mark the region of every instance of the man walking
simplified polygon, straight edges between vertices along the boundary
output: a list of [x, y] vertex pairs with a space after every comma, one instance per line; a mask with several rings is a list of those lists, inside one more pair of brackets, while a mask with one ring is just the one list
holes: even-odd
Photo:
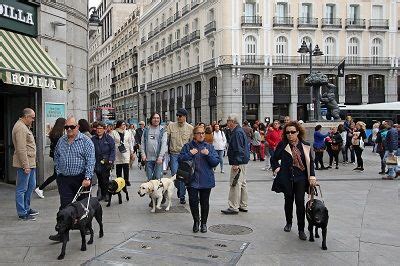
[[145, 127], [145, 123], [144, 121], [140, 121], [139, 124], [139, 128], [135, 131], [134, 140], [135, 140], [134, 153], [137, 154], [138, 162], [138, 166], [141, 170], [141, 155], [137, 153], [140, 153], [141, 141], [142, 137]]
[[[186, 109], [182, 108], [176, 112], [177, 122], [172, 122], [168, 125], [167, 130], [169, 141], [170, 163], [171, 175], [175, 175], [177, 171], [178, 167], [178, 158], [182, 148], [184, 144], [192, 140], [193, 136], [193, 126], [187, 123], [186, 121], [188, 113]], [[175, 185], [177, 188], [177, 194], [181, 204], [186, 204], [185, 197], [186, 191], [185, 184], [182, 180], [176, 180]]]
[[248, 198], [247, 194], [246, 171], [246, 166], [250, 158], [250, 153], [248, 147], [248, 141], [245, 133], [238, 123], [238, 118], [236, 114], [232, 114], [228, 116], [227, 125], [232, 131], [231, 137], [227, 154], [229, 162], [231, 166], [230, 179], [230, 188], [228, 202], [229, 209], [221, 210], [222, 213], [230, 215], [231, 214], [238, 214], [239, 211], [246, 212], [248, 211], [247, 206], [248, 208], [247, 202]]
[[29, 108], [25, 108], [22, 113], [19, 119], [15, 124], [12, 131], [12, 139], [15, 150], [13, 157], [13, 167], [17, 167], [16, 194], [16, 208], [19, 219], [28, 221], [35, 220], [35, 216], [39, 214], [38, 211], [31, 209], [30, 204], [31, 196], [36, 186], [36, 146], [34, 137], [32, 132], [30, 129], [35, 118], [35, 112]]
[[[393, 157], [397, 153], [398, 145], [398, 131], [396, 127], [393, 127], [393, 121], [391, 120], [387, 120], [386, 119], [385, 124], [387, 131], [386, 137], [384, 143], [385, 150], [385, 154], [383, 160], [386, 161], [388, 157]], [[387, 165], [388, 169], [388, 176], [381, 178], [388, 180], [392, 180], [397, 177], [396, 172], [396, 165]]]
[[[70, 204], [81, 186], [86, 187], [90, 186], [92, 177], [94, 172], [95, 160], [95, 150], [94, 145], [90, 138], [79, 132], [79, 126], [74, 117], [69, 117], [66, 122], [64, 127], [67, 133], [67, 134], [61, 137], [56, 147], [54, 160], [57, 174], [57, 183], [60, 196], [60, 209], [64, 208], [69, 204]], [[49, 240], [60, 241], [60, 235], [56, 234], [49, 237]]]

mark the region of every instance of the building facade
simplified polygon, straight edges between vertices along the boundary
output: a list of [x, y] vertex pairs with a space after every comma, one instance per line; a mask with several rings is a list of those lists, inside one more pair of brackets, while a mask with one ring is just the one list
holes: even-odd
[[[158, 0], [151, 3], [140, 18], [139, 27], [140, 43], [138, 54], [140, 63], [139, 72], [139, 118], [144, 119], [153, 111], [160, 112], [164, 120], [175, 120], [175, 111], [182, 106], [188, 109], [191, 122], [208, 122], [224, 119], [231, 112], [241, 113], [243, 118], [251, 121], [278, 118], [288, 115], [295, 119], [307, 120], [311, 101], [310, 88], [304, 85], [304, 80], [310, 72], [309, 56], [297, 53], [302, 43], [318, 45], [324, 55], [313, 58], [313, 71], [322, 71], [337, 88], [337, 101], [342, 104], [362, 104], [395, 101], [399, 99], [400, 78], [398, 73], [400, 52], [398, 44], [400, 40], [399, 25], [400, 2], [392, 0], [352, 1], [338, 0], [325, 1], [289, 0], [270, 1], [263, 0], [188, 0], [170, 1]], [[337, 67], [345, 59], [346, 65], [344, 77], [337, 77]]]

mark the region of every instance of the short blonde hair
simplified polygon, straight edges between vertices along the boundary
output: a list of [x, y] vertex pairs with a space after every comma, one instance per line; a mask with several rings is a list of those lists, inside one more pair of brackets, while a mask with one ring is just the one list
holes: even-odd
[[193, 134], [194, 134], [200, 130], [202, 129], [204, 132], [205, 130], [204, 126], [200, 125], [198, 125], [194, 127], [193, 130]]

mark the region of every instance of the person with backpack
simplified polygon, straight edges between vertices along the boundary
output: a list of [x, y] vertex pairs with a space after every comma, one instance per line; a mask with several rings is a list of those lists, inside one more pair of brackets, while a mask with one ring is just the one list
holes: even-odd
[[214, 126], [213, 137], [213, 143], [212, 143], [218, 155], [219, 159], [220, 169], [221, 173], [224, 173], [223, 166], [223, 161], [224, 153], [227, 142], [224, 132], [220, 130], [220, 126], [221, 125], [217, 124]]

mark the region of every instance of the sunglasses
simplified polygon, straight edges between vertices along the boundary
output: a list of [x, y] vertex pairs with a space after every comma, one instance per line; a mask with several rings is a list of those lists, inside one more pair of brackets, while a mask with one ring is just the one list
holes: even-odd
[[185, 115], [177, 115], [177, 117], [183, 117]]
[[196, 135], [205, 135], [205, 132], [195, 132], [197, 133], [193, 133]]
[[292, 134], [293, 135], [297, 133], [297, 131], [286, 131], [286, 133], [285, 131], [286, 135]]
[[73, 130], [78, 126], [75, 125], [65, 125], [64, 128], [66, 130], [70, 129]]

